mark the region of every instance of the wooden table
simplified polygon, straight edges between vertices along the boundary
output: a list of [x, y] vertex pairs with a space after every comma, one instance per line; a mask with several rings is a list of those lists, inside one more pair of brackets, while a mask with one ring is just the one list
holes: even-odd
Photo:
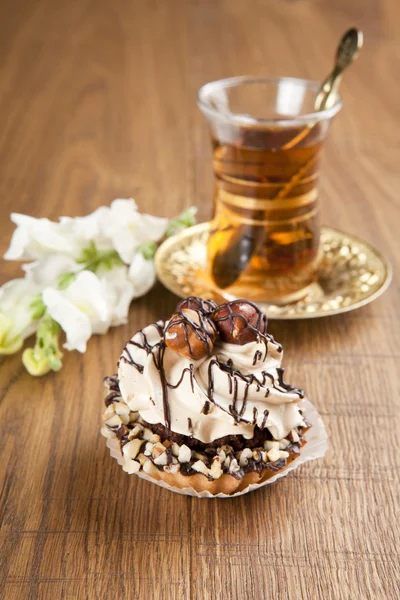
[[[20, 354], [4, 359], [0, 371], [1, 516], [0, 585], [6, 599], [263, 599], [399, 599], [399, 402], [398, 377], [400, 350], [398, 342], [399, 304], [395, 281], [382, 299], [354, 313], [315, 321], [271, 323], [270, 330], [284, 345], [288, 380], [305, 388], [322, 413], [331, 440], [326, 458], [303, 467], [278, 483], [238, 499], [210, 501], [177, 496], [124, 473], [109, 456], [99, 431], [104, 375], [113, 372], [123, 343], [140, 326], [172, 311], [177, 299], [158, 285], [148, 296], [132, 304], [129, 325], [114, 329], [106, 337], [93, 337], [85, 355], [65, 352], [63, 371], [36, 380], [22, 368]], [[376, 245], [396, 267], [399, 263], [399, 146], [398, 142], [400, 45], [398, 36], [399, 1], [297, 0], [133, 1], [43, 0], [39, 2], [3, 0], [0, 7], [1, 88], [0, 119], [1, 252], [5, 251], [13, 228], [8, 218], [11, 210], [47, 217], [84, 214], [116, 197], [135, 197], [143, 209], [161, 215], [173, 215], [193, 203], [199, 206], [199, 220], [210, 218], [212, 190], [211, 159], [207, 130], [195, 102], [197, 88], [208, 80], [245, 73], [323, 78], [329, 66], [338, 36], [353, 23], [364, 29], [366, 44], [361, 56], [342, 86], [346, 106], [333, 127], [326, 152], [322, 187], [324, 222], [356, 234]], [[19, 273], [17, 265], [1, 262], [3, 282]]]

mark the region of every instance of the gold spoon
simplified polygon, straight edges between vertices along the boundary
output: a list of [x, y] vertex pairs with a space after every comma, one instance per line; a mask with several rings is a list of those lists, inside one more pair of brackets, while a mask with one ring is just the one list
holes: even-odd
[[[356, 59], [363, 44], [363, 35], [361, 31], [355, 28], [350, 28], [342, 37], [337, 48], [334, 68], [323, 82], [315, 99], [314, 106], [315, 113], [330, 108], [335, 104], [338, 95], [338, 91], [343, 75], [344, 70]], [[283, 150], [289, 149], [295, 146], [306, 137], [315, 124], [314, 122], [306, 127], [297, 135], [283, 146]]]
[[361, 31], [355, 28], [351, 28], [345, 33], [341, 39], [337, 49], [334, 67], [332, 71], [323, 82], [315, 100], [314, 107], [315, 111], [325, 110], [331, 108], [335, 103], [337, 99], [338, 91], [343, 75], [344, 70], [355, 61], [363, 44], [363, 35]]

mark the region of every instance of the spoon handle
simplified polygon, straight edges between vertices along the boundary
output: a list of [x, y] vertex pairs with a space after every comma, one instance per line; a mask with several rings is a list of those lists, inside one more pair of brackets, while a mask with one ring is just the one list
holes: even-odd
[[336, 54], [334, 68], [323, 82], [317, 95], [315, 100], [314, 107], [315, 111], [319, 111], [327, 109], [333, 106], [336, 101], [338, 93], [338, 89], [341, 81], [344, 70], [356, 59], [363, 44], [363, 35], [361, 31], [355, 28], [351, 28], [343, 35], [339, 43]]
[[335, 103], [337, 98], [337, 94], [342, 78], [342, 69], [340, 69], [335, 65], [333, 70], [326, 78], [323, 82], [314, 102], [314, 107], [315, 111], [320, 111], [325, 110], [332, 107]]

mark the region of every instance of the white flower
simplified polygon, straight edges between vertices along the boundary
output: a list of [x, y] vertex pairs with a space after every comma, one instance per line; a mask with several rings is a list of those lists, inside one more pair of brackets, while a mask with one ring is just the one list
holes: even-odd
[[112, 241], [112, 245], [126, 264], [131, 264], [137, 247], [142, 244], [149, 241], [156, 241], [162, 238], [168, 225], [168, 219], [156, 217], [146, 214], [142, 214], [138, 212], [136, 202], [132, 199], [129, 200], [117, 199], [112, 202], [109, 214], [106, 218], [102, 217], [100, 228], [104, 238], [108, 238]]
[[101, 207], [88, 216], [75, 218], [63, 217], [60, 220], [62, 224], [69, 225], [73, 228], [77, 239], [85, 241], [85, 245], [92, 241], [98, 250], [116, 250], [125, 264], [130, 264], [138, 246], [149, 241], [159, 241], [163, 236], [169, 222], [167, 218], [162, 218], [140, 213], [136, 203], [133, 199], [117, 199], [112, 202], [110, 207]]
[[112, 314], [111, 321], [111, 326], [115, 326], [127, 323], [130, 304], [133, 299], [142, 296], [148, 292], [154, 284], [156, 279], [155, 267], [152, 260], [145, 260], [139, 251], [135, 255], [129, 269], [125, 266], [119, 267], [115, 267], [111, 270], [102, 269], [96, 273], [100, 280]]
[[52, 254], [39, 260], [25, 264], [22, 267], [26, 274], [26, 279], [31, 281], [44, 287], [51, 286], [57, 287], [61, 277], [66, 274], [70, 273], [74, 273], [79, 270], [79, 266], [73, 258], [60, 254]]
[[78, 259], [84, 248], [93, 243], [98, 251], [116, 250], [124, 263], [130, 264], [139, 245], [151, 241], [158, 241], [163, 237], [169, 221], [165, 218], [161, 218], [139, 213], [137, 205], [133, 199], [117, 199], [112, 202], [110, 207], [102, 206], [89, 215], [82, 217], [61, 217], [58, 223], [42, 218], [38, 219], [23, 214], [13, 213], [10, 219], [18, 226], [13, 234], [9, 248], [4, 256], [8, 260], [31, 260], [42, 259], [55, 253]]
[[12, 280], [5, 284], [0, 289], [0, 354], [10, 354], [19, 350], [22, 345], [24, 339], [33, 333], [36, 328], [36, 324], [32, 307], [32, 303], [42, 288], [31, 281], [21, 278]]
[[128, 266], [122, 266], [120, 267], [115, 267], [111, 270], [101, 269], [97, 274], [99, 278], [111, 312], [111, 326], [115, 326], [127, 323], [129, 307], [131, 302], [135, 295], [134, 285], [128, 276]]
[[138, 297], [147, 293], [153, 286], [156, 280], [156, 273], [154, 263], [152, 260], [148, 260], [144, 258], [141, 252], [137, 252], [134, 256], [129, 269], [129, 277], [133, 283], [134, 291], [133, 297]]
[[15, 213], [11, 213], [11, 219], [17, 226], [12, 236], [10, 246], [4, 256], [5, 260], [30, 260], [39, 259], [49, 255], [55, 252], [62, 253], [74, 257], [78, 257], [81, 251], [81, 245], [75, 235], [70, 223], [55, 223], [45, 218], [38, 219], [23, 214]]
[[106, 224], [110, 217], [110, 207], [106, 206], [101, 206], [92, 213], [82, 217], [60, 217], [60, 223], [71, 229], [78, 240], [80, 240], [82, 247], [88, 246], [90, 242], [94, 242], [98, 250], [113, 250], [112, 240], [105, 234]]
[[48, 287], [43, 292], [43, 302], [46, 306], [49, 314], [61, 327], [65, 331], [67, 339], [64, 347], [69, 350], [86, 351], [86, 343], [92, 334], [102, 334], [107, 332], [111, 322], [111, 311], [100, 280], [94, 273], [87, 271], [81, 271], [74, 281], [64, 290], [58, 290]]
[[127, 323], [131, 300], [146, 294], [155, 283], [156, 275], [153, 259], [159, 242], [194, 224], [195, 208], [189, 208], [172, 220], [139, 213], [134, 199], [115, 199], [110, 206], [101, 206], [89, 215], [81, 217], [61, 217], [57, 223], [45, 218], [35, 218], [14, 212], [10, 219], [17, 225], [4, 259], [33, 261], [22, 266], [26, 278], [14, 280], [0, 288], [0, 354], [10, 354], [21, 348], [24, 338], [36, 331], [36, 344], [23, 352], [22, 360], [29, 373], [36, 376], [60, 369], [62, 365], [58, 339], [61, 327], [66, 335], [65, 349], [85, 352], [88, 339], [94, 334], [105, 334], [109, 327]]

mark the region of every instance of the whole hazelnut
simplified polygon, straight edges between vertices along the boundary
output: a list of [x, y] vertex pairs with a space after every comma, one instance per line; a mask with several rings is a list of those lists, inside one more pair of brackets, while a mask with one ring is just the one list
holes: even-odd
[[211, 353], [217, 336], [217, 330], [212, 320], [199, 310], [186, 308], [182, 308], [174, 313], [165, 328], [164, 334], [166, 346], [186, 357], [194, 360], [198, 360], [205, 357]]
[[256, 304], [246, 300], [239, 299], [231, 302], [220, 305], [211, 316], [220, 335], [220, 339], [224, 342], [235, 344], [242, 345], [255, 341], [259, 341], [262, 335], [266, 333], [267, 323], [267, 316], [260, 310]]
[[212, 300], [205, 300], [201, 298], [192, 296], [187, 298], [183, 300], [177, 305], [176, 310], [177, 311], [184, 309], [192, 309], [203, 313], [208, 315], [213, 312], [217, 308], [217, 304]]

